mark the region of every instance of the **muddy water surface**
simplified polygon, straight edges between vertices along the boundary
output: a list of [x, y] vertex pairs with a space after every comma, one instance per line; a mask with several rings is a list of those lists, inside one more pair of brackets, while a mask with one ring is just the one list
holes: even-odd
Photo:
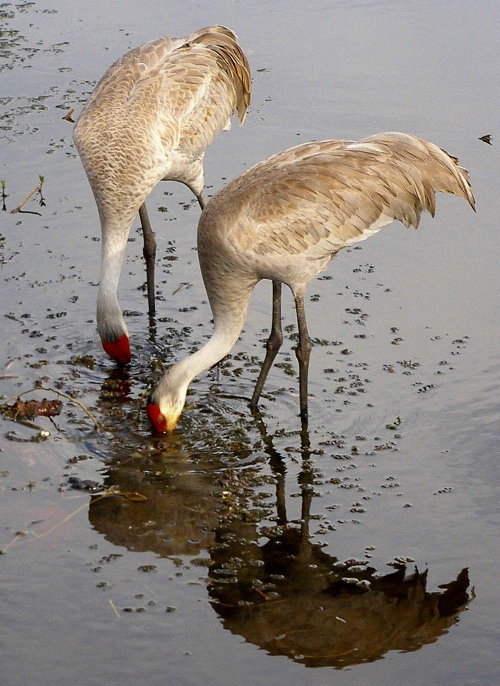
[[[368, 684], [497, 684], [498, 446], [498, 177], [498, 8], [496, 2], [367, 2], [297, 3], [171, 2], [115, 3], [111, 12], [99, 2], [41, 2], [0, 5], [0, 179], [5, 181], [0, 218], [0, 394], [3, 404], [32, 400], [62, 401], [61, 414], [21, 422], [0, 418], [0, 604], [2, 684], [200, 684]], [[206, 154], [208, 196], [252, 164], [281, 149], [316, 138], [359, 137], [383, 130], [404, 130], [430, 139], [458, 156], [471, 173], [478, 211], [475, 215], [460, 199], [440, 196], [436, 218], [424, 217], [417, 233], [395, 224], [354, 249], [342, 252], [308, 291], [308, 323], [313, 339], [309, 434], [299, 432], [294, 320], [290, 295], [285, 294], [285, 345], [266, 387], [259, 414], [248, 409], [270, 320], [270, 283], [259, 284], [242, 337], [229, 358], [193, 383], [188, 405], [175, 436], [152, 438], [144, 413], [144, 396], [163, 367], [199, 346], [211, 332], [210, 315], [194, 249], [199, 208], [184, 187], [162, 183], [148, 201], [158, 238], [159, 306], [155, 322], [147, 319], [139, 223], [132, 232], [119, 292], [136, 354], [129, 369], [118, 371], [99, 348], [94, 319], [101, 238], [93, 199], [72, 142], [72, 124], [62, 118], [73, 107], [77, 115], [104, 69], [127, 49], [162, 34], [183, 35], [210, 23], [225, 23], [237, 31], [253, 71], [253, 102], [244, 127], [233, 126]], [[43, 185], [17, 214], [11, 213], [41, 181]], [[492, 133], [492, 146], [478, 139]]]

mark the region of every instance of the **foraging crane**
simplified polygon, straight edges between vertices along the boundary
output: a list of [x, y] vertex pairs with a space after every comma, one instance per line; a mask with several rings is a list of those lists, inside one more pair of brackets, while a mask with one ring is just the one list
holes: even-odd
[[181, 39], [161, 38], [130, 51], [108, 69], [91, 95], [74, 128], [74, 140], [94, 194], [100, 218], [102, 237], [101, 269], [97, 305], [97, 326], [104, 350], [121, 364], [131, 360], [128, 331], [117, 299], [117, 288], [131, 224], [139, 211], [144, 237], [144, 256], [146, 261], [149, 313], [155, 312], [154, 271], [156, 244], [144, 202], [159, 180], [174, 180], [186, 184], [195, 194], [202, 209], [205, 204], [202, 193], [204, 185], [203, 158], [206, 150], [222, 131], [230, 128], [230, 115], [236, 112], [242, 125], [250, 100], [251, 86], [249, 64], [232, 31], [222, 26], [210, 26]]
[[403, 133], [383, 133], [356, 141], [334, 140], [306, 143], [277, 154], [249, 169], [213, 197], [202, 212], [198, 228], [198, 252], [202, 274], [213, 315], [214, 333], [203, 347], [167, 370], [148, 401], [147, 412], [154, 429], [160, 432], [173, 431], [184, 406], [187, 389], [193, 378], [223, 358], [235, 345], [243, 327], [253, 288], [262, 278], [273, 281], [273, 318], [266, 354], [251, 401], [256, 406], [268, 373], [283, 339], [281, 328], [281, 284], [289, 285], [295, 301], [299, 336], [296, 351], [299, 367], [300, 413], [303, 425], [308, 417], [308, 368], [311, 346], [305, 316], [304, 297], [307, 284], [323, 270], [339, 250], [369, 237], [394, 220], [417, 227], [423, 209], [435, 214], [435, 191], [447, 192], [463, 197], [475, 208], [467, 171], [458, 166], [458, 160], [431, 143]]

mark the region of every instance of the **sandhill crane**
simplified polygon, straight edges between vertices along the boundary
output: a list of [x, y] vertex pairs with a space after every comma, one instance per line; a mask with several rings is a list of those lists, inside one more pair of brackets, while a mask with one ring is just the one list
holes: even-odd
[[131, 357], [128, 333], [117, 298], [118, 283], [132, 221], [139, 211], [144, 237], [144, 255], [146, 262], [149, 313], [155, 311], [154, 276], [156, 245], [144, 202], [159, 180], [174, 180], [186, 184], [195, 194], [202, 209], [205, 205], [202, 192], [204, 187], [203, 158], [206, 150], [222, 130], [230, 129], [230, 115], [236, 112], [242, 125], [250, 100], [251, 86], [249, 64], [232, 31], [222, 26], [212, 26], [200, 30], [185, 38], [175, 39], [164, 37], [130, 51], [108, 69], [91, 95], [74, 128], [74, 140], [94, 194], [100, 218], [102, 237], [101, 269], [97, 305], [97, 326], [104, 350], [121, 364], [129, 362]]
[[220, 360], [233, 348], [243, 328], [252, 291], [259, 280], [270, 279], [273, 283], [273, 318], [266, 354], [251, 401], [256, 406], [268, 373], [283, 339], [281, 328], [281, 284], [289, 285], [295, 301], [299, 336], [296, 351], [299, 367], [300, 413], [303, 425], [308, 421], [308, 368], [311, 346], [305, 317], [304, 296], [308, 282], [319, 274], [339, 250], [367, 238], [396, 219], [408, 226], [418, 226], [422, 209], [434, 215], [436, 190], [464, 197], [474, 209], [474, 200], [466, 171], [459, 166], [457, 160], [430, 142], [402, 133], [383, 133], [356, 141], [332, 140], [303, 144], [275, 155], [253, 167], [231, 182], [210, 201], [202, 212], [198, 228], [198, 253], [204, 282], [213, 314], [214, 331], [208, 342], [200, 349], [168, 369], [149, 399], [147, 412], [154, 429], [160, 432], [173, 430], [183, 409], [188, 386], [194, 377]]

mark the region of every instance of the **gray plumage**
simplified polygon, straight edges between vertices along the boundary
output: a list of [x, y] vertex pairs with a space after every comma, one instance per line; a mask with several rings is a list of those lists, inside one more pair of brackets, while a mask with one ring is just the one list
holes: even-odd
[[108, 353], [125, 363], [131, 358], [127, 330], [117, 301], [117, 286], [127, 240], [132, 222], [139, 211], [145, 238], [144, 254], [147, 261], [149, 308], [154, 313], [154, 261], [156, 246], [145, 208], [145, 202], [153, 187], [162, 179], [183, 182], [192, 190], [203, 209], [203, 158], [206, 150], [222, 130], [229, 129], [231, 114], [236, 113], [243, 124], [250, 100], [251, 84], [248, 62], [232, 31], [222, 26], [210, 26], [182, 39], [161, 38], [130, 51], [109, 68], [92, 93], [74, 128], [74, 140], [96, 200], [102, 229], [102, 261], [97, 313], [99, 335]]
[[214, 318], [214, 332], [205, 347], [169, 368], [155, 390], [148, 406], [148, 414], [155, 428], [161, 431], [173, 429], [183, 408], [188, 385], [196, 375], [213, 365], [232, 349], [243, 327], [252, 291], [259, 279], [273, 280], [273, 322], [265, 359], [252, 399], [253, 405], [258, 402], [267, 374], [282, 341], [280, 303], [282, 282], [289, 286], [294, 296], [299, 330], [299, 342], [296, 350], [299, 363], [300, 409], [302, 420], [307, 422], [307, 372], [311, 345], [305, 320], [304, 295], [308, 282], [322, 271], [340, 249], [367, 238], [395, 219], [417, 228], [422, 211], [435, 212], [435, 191], [441, 191], [464, 197], [473, 208], [474, 200], [466, 172], [453, 157], [430, 142], [402, 133], [383, 133], [357, 141], [331, 140], [304, 144], [277, 154], [255, 166], [231, 182], [210, 201], [201, 215], [198, 231], [198, 250], [201, 269]]

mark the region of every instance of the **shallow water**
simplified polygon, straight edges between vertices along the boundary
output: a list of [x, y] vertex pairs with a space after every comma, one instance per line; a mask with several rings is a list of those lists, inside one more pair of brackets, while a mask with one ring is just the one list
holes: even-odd
[[[496, 567], [498, 563], [498, 228], [498, 2], [372, 2], [294, 3], [175, 2], [119, 3], [119, 15], [96, 2], [65, 2], [63, 8], [47, 1], [0, 6], [0, 179], [5, 179], [5, 211], [0, 213], [1, 306], [0, 391], [3, 402], [42, 385], [21, 399], [62, 399], [62, 413], [53, 420], [37, 417], [32, 428], [2, 417], [0, 437], [0, 539], [2, 578], [0, 601], [2, 684], [132, 683], [225, 684], [365, 684], [494, 684], [498, 681]], [[130, 370], [118, 372], [99, 347], [94, 319], [99, 262], [99, 229], [93, 197], [72, 143], [71, 124], [61, 118], [72, 107], [78, 114], [99, 75], [125, 50], [161, 34], [183, 35], [210, 23], [226, 23], [238, 33], [253, 71], [253, 101], [245, 125], [222, 135], [205, 156], [208, 194], [268, 154], [314, 138], [359, 137], [383, 130], [402, 130], [428, 138], [458, 156], [471, 173], [478, 213], [456, 198], [439, 196], [436, 218], [424, 217], [417, 233], [394, 224], [354, 249], [343, 251], [309, 288], [308, 323], [313, 339], [309, 435], [300, 437], [292, 299], [285, 293], [286, 342], [267, 384], [258, 415], [247, 408], [270, 320], [270, 283], [258, 285], [242, 338], [227, 361], [194, 382], [185, 414], [172, 438], [152, 438], [143, 410], [144, 395], [162, 367], [197, 347], [210, 333], [210, 314], [194, 251], [198, 207], [184, 187], [171, 183], [158, 186], [148, 203], [159, 243], [158, 280], [164, 290], [154, 324], [147, 319], [140, 232], [133, 232], [119, 290], [136, 353]], [[43, 189], [23, 207], [31, 213], [12, 213], [44, 176]], [[493, 145], [478, 140], [489, 132]]]

